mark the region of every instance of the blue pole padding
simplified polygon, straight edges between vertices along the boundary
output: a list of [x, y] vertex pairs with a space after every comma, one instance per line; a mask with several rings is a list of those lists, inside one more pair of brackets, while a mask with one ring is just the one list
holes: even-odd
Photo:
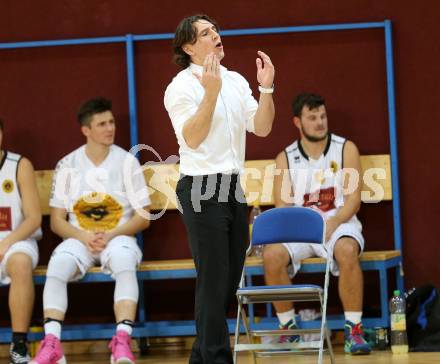
[[280, 27], [262, 28], [237, 29], [231, 30], [226, 30], [219, 32], [223, 36], [254, 35], [287, 33], [300, 32], [328, 31], [347, 30], [365, 29], [376, 28], [384, 28], [385, 24], [384, 22], [369, 22], [365, 23], [355, 23], [337, 24], [321, 25], [299, 26]]
[[128, 92], [129, 109], [130, 127], [130, 141], [132, 147], [138, 144], [138, 127], [136, 95], [135, 63], [134, 60], [134, 42], [133, 35], [129, 34], [125, 36], [126, 46], [126, 54], [127, 70]]
[[390, 153], [391, 161], [393, 208], [394, 236], [394, 243], [396, 250], [402, 251], [403, 245], [402, 241], [401, 226], [400, 203], [399, 173], [398, 168], [398, 143], [396, 125], [395, 91], [394, 78], [392, 33], [391, 21], [386, 19], [385, 24], [385, 42], [386, 62], [387, 84], [388, 103], [389, 123]]
[[25, 48], [46, 47], [57, 46], [80, 45], [95, 44], [116, 43], [123, 42], [127, 39], [121, 35], [116, 37], [110, 37], [88, 38], [57, 40], [33, 41], [24, 42], [4, 43], [0, 43], [0, 49], [14, 49]]
[[[278, 27], [239, 29], [226, 30], [219, 32], [223, 36], [254, 35], [300, 32], [327, 31], [336, 30], [350, 30], [376, 28], [385, 28], [385, 22], [367, 22], [365, 23], [352, 23], [338, 24], [320, 25], [300, 26]], [[98, 44], [125, 42], [127, 37], [119, 36], [114, 37], [85, 38], [77, 39], [53, 40], [4, 43], [0, 43], [0, 49], [11, 49], [56, 46]], [[175, 33], [158, 33], [156, 34], [136, 35], [132, 36], [134, 41], [159, 40], [172, 39]]]
[[[128, 91], [129, 108], [130, 128], [130, 142], [132, 147], [138, 144], [138, 127], [137, 106], [136, 99], [137, 101], [136, 86], [135, 70], [134, 53], [134, 42], [133, 35], [127, 34], [125, 38], [126, 40], [126, 57], [127, 69]], [[138, 243], [142, 251], [144, 245], [143, 241], [143, 237], [141, 233], [138, 233], [137, 236]]]
[[[138, 127], [137, 106], [136, 99], [137, 101], [136, 87], [135, 68], [134, 45], [134, 38], [132, 34], [127, 34], [125, 38], [126, 46], [126, 52], [127, 74], [129, 108], [130, 128], [130, 142], [132, 147], [138, 144]], [[145, 299], [144, 294], [143, 280], [138, 280], [139, 288], [138, 317], [139, 322], [145, 324], [146, 316]], [[142, 232], [135, 235], [138, 243], [142, 252], [143, 250], [144, 244]]]
[[[384, 22], [369, 22], [365, 23], [354, 23], [338, 24], [322, 25], [300, 26], [278, 27], [258, 28], [240, 29], [224, 30], [219, 32], [223, 36], [231, 36], [252, 35], [275, 34], [299, 32], [327, 31], [336, 30], [354, 30], [359, 29], [382, 28], [385, 26]], [[173, 39], [174, 35], [173, 33], [161, 33], [163, 34], [140, 35], [134, 36], [134, 40], [152, 40]]]
[[390, 147], [391, 169], [392, 178], [393, 214], [394, 240], [395, 249], [401, 251], [400, 264], [399, 269], [396, 270], [396, 283], [398, 288], [404, 292], [403, 250], [403, 245], [401, 229], [400, 196], [398, 160], [398, 147], [396, 121], [395, 94], [394, 72], [393, 59], [392, 28], [390, 20], [385, 20], [385, 45], [386, 59], [387, 81], [388, 104], [389, 118], [389, 129]]
[[162, 40], [173, 39], [174, 37], [174, 33], [159, 33], [157, 34], [153, 34], [139, 35], [135, 35], [134, 38], [135, 41], [156, 40]]

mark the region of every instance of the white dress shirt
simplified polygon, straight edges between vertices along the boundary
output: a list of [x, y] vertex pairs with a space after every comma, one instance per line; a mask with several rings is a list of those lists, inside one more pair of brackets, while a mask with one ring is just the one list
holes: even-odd
[[254, 133], [254, 117], [257, 110], [258, 104], [254, 97], [247, 81], [237, 72], [228, 71], [225, 67], [221, 66], [222, 87], [217, 99], [210, 130], [204, 141], [195, 149], [190, 148], [186, 143], [183, 136], [183, 127], [186, 121], [195, 114], [203, 98], [205, 90], [193, 73], [202, 74], [203, 67], [192, 63], [190, 66], [176, 75], [165, 91], [164, 102], [173, 126], [179, 146], [180, 162], [180, 172], [186, 175], [194, 176], [221, 173], [238, 173], [244, 168], [246, 135], [246, 130]]

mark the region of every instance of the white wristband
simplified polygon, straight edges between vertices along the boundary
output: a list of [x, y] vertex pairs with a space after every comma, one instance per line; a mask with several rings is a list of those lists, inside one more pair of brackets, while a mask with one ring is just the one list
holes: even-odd
[[260, 93], [271, 94], [274, 92], [274, 86], [273, 86], [270, 88], [265, 88], [260, 85], [259, 84], [258, 89]]

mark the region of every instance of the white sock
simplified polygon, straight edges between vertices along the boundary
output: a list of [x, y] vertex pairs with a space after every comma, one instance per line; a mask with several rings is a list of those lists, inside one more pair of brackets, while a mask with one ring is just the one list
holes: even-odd
[[132, 326], [124, 323], [118, 323], [116, 329], [116, 331], [121, 331], [119, 330], [125, 331], [129, 335], [131, 336], [133, 330]]
[[356, 325], [357, 324], [361, 322], [362, 312], [358, 312], [346, 311], [348, 312], [344, 312], [346, 322], [347, 321], [349, 321]]
[[283, 326], [287, 324], [291, 319], [295, 325], [296, 324], [295, 313], [295, 309], [291, 309], [291, 310], [285, 312], [279, 313], [277, 313], [277, 316], [280, 322]]
[[59, 339], [61, 338], [61, 326], [60, 322], [54, 321], [50, 321], [44, 324], [44, 330], [46, 335], [51, 334], [55, 336]]

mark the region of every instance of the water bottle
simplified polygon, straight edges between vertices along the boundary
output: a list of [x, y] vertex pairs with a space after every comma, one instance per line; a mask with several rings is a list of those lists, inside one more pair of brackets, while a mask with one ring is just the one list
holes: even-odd
[[408, 353], [408, 344], [406, 328], [406, 313], [405, 315], [406, 305], [405, 298], [401, 295], [399, 290], [394, 290], [394, 296], [391, 298], [389, 306], [390, 311], [391, 331], [391, 347], [393, 354], [403, 354]]
[[[253, 207], [250, 213], [249, 220], [249, 235], [252, 242], [252, 232], [253, 224], [257, 216], [261, 214], [261, 210], [259, 206], [259, 203], [260, 202], [256, 201], [253, 203]], [[260, 245], [252, 247], [251, 255], [256, 256], [262, 256], [263, 246], [261, 245]]]

